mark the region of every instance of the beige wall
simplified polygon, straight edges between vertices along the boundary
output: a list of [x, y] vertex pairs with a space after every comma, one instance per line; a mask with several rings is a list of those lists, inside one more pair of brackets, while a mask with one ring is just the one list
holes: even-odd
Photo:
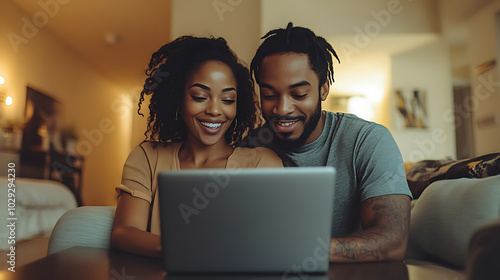
[[334, 66], [335, 81], [332, 87], [328, 98], [323, 104], [324, 110], [335, 111], [339, 111], [339, 108], [335, 106], [334, 99], [340, 96], [356, 95], [365, 98], [365, 103], [370, 104], [366, 107], [360, 106], [349, 112], [355, 114], [360, 117], [379, 123], [390, 128], [390, 112], [387, 107], [391, 83], [391, 58], [389, 54], [385, 52], [376, 52], [368, 51], [352, 57], [349, 63], [341, 63]]
[[[452, 86], [447, 49], [439, 36], [439, 17], [436, 1], [400, 1], [396, 0], [352, 1], [347, 2], [315, 0], [311, 1], [289, 0], [277, 0], [275, 1], [262, 1], [262, 21], [261, 30], [263, 34], [273, 28], [285, 27], [288, 21], [293, 21], [295, 25], [304, 26], [313, 30], [316, 34], [326, 38], [337, 51], [341, 60], [340, 64], [335, 63], [335, 82], [331, 88], [330, 95], [324, 105], [325, 109], [335, 111], [333, 97], [347, 95], [364, 96], [374, 115], [368, 119], [384, 125], [390, 129], [406, 161], [433, 158], [455, 157], [455, 139], [453, 127], [453, 119], [444, 119], [442, 112], [452, 110]], [[395, 125], [393, 118], [397, 112], [393, 104], [394, 88], [411, 89], [416, 87], [427, 91], [430, 128], [424, 131], [406, 130]], [[363, 116], [361, 110], [358, 115]]]
[[[209, 1], [203, 0], [173, 0], [171, 4], [171, 23], [170, 41], [180, 36], [186, 35], [224, 37], [228, 42], [228, 44], [241, 60], [249, 66], [251, 60], [258, 46], [260, 35], [259, 31], [260, 21], [260, 1], [226, 0]], [[131, 142], [132, 147], [136, 145], [145, 139], [144, 133], [147, 126], [147, 119], [149, 112], [148, 108], [148, 97], [140, 111], [146, 116], [142, 117], [136, 114], [137, 107], [135, 103], [133, 109], [133, 124]], [[136, 92], [140, 92], [140, 89], [135, 89]]]
[[184, 35], [207, 36], [212, 35], [216, 37], [222, 36], [227, 40], [229, 45], [238, 56], [238, 57], [249, 65], [252, 58], [256, 50], [260, 43], [261, 32], [260, 27], [260, 12], [261, 0], [219, 0], [215, 1], [197, 0], [174, 0], [172, 3], [172, 11], [171, 34], [172, 39]]
[[[498, 139], [500, 138], [500, 97], [498, 65], [499, 59], [497, 52], [500, 47], [498, 41], [498, 30], [500, 26], [496, 26], [495, 19], [495, 14], [500, 12], [500, 1], [497, 0], [485, 7], [469, 18], [466, 24], [468, 37], [467, 41], [468, 51], [468, 58], [470, 65], [471, 88], [472, 98], [469, 102], [465, 101], [464, 106], [469, 109], [465, 111], [472, 113], [475, 147], [475, 154], [478, 155], [495, 152], [499, 152], [500, 146]], [[497, 66], [490, 70], [478, 76], [475, 67], [490, 60], [496, 60]], [[486, 120], [493, 118], [494, 122], [479, 126], [478, 121]]]
[[262, 0], [262, 28], [260, 32], [264, 33], [275, 28], [284, 28], [288, 22], [292, 21], [295, 25], [309, 27], [317, 34], [321, 34], [326, 38], [341, 35], [349, 35], [356, 32], [356, 27], [363, 31], [367, 28], [367, 24], [374, 19], [373, 14], [382, 15], [384, 10], [401, 10], [396, 14], [389, 15], [390, 19], [380, 15], [386, 23], [380, 30], [380, 34], [416, 33], [431, 33], [439, 31], [439, 24], [435, 0], [414, 1], [398, 0], [372, 0], [368, 1], [362, 0], [345, 1], [313, 0], [304, 1], [300, 0]]
[[2, 1], [0, 12], [0, 34], [4, 34], [0, 40], [0, 75], [7, 80], [1, 89], [13, 97], [15, 103], [7, 108], [1, 103], [2, 119], [22, 120], [24, 113], [26, 86], [29, 85], [53, 97], [62, 103], [65, 124], [74, 124], [79, 135], [78, 150], [84, 151], [85, 159], [82, 194], [85, 205], [115, 205], [114, 187], [120, 182], [122, 165], [130, 149], [130, 136], [131, 120], [127, 93], [95, 71], [47, 30], [42, 27], [31, 34], [26, 44], [19, 44], [17, 54], [6, 35], [12, 32], [22, 37], [23, 18], [32, 19], [32, 15], [26, 14], [9, 1]]
[[451, 69], [449, 59], [448, 50], [443, 40], [439, 39], [422, 47], [396, 55], [392, 57], [392, 96], [396, 89], [411, 91], [415, 89], [426, 92], [426, 100], [428, 123], [428, 129], [406, 128], [397, 125], [396, 118], [398, 114], [395, 102], [394, 96], [390, 97], [391, 103], [390, 109], [392, 116], [391, 131], [406, 161], [416, 161], [426, 159], [433, 159], [456, 158], [452, 89]]

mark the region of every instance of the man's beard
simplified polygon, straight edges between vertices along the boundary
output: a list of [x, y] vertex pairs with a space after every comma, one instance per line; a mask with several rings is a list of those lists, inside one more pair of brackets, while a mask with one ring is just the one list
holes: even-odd
[[[274, 140], [277, 145], [282, 148], [289, 150], [293, 150], [303, 146], [309, 137], [316, 128], [318, 124], [321, 117], [321, 101], [318, 101], [318, 104], [309, 119], [304, 125], [304, 129], [301, 135], [296, 139], [286, 139], [291, 136], [292, 132], [288, 133], [281, 133], [283, 139], [275, 135]], [[266, 117], [264, 117], [267, 125], [273, 132], [272, 123], [277, 120], [297, 120], [297, 118], [292, 118], [284, 116], [275, 116], [270, 120]], [[303, 117], [298, 119], [300, 121], [304, 119]]]

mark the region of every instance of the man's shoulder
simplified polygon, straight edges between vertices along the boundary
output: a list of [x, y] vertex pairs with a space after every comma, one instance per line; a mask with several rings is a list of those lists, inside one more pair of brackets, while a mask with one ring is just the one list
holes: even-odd
[[328, 111], [326, 111], [327, 115], [331, 118], [332, 118], [334, 123], [340, 123], [346, 125], [353, 125], [357, 127], [366, 127], [376, 126], [380, 125], [376, 123], [359, 117], [354, 114], [338, 112], [337, 113]]
[[385, 126], [372, 121], [366, 120], [356, 116], [357, 115], [346, 113], [337, 113], [326, 111], [329, 116], [332, 120], [332, 127], [337, 127], [342, 134], [365, 135], [369, 134], [373, 135], [387, 134], [389, 131]]

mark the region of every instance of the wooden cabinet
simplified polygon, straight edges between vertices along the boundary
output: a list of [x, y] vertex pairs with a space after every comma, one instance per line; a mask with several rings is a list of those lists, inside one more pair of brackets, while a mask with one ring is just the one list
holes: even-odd
[[69, 154], [64, 154], [53, 151], [21, 150], [20, 153], [20, 177], [48, 179], [58, 181], [67, 186], [74, 194], [78, 204], [80, 207], [82, 204], [81, 197], [82, 173], [84, 161], [83, 157]]
[[14, 163], [16, 167], [16, 171], [18, 170], [20, 165], [19, 154], [19, 150], [17, 149], [12, 149], [8, 148], [0, 147], [0, 176], [7, 176], [8, 172], [8, 166], [10, 163]]

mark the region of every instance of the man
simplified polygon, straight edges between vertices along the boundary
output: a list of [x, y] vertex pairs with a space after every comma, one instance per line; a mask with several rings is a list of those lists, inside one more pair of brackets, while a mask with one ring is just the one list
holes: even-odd
[[396, 144], [389, 131], [381, 125], [366, 121], [350, 114], [334, 113], [321, 110], [321, 101], [326, 100], [333, 78], [333, 66], [332, 55], [339, 60], [334, 50], [326, 40], [314, 34], [311, 30], [300, 27], [293, 27], [290, 22], [286, 29], [277, 29], [271, 31], [263, 37], [264, 41], [258, 49], [250, 67], [256, 82], [259, 86], [263, 116], [266, 120], [266, 125], [248, 136], [242, 144], [246, 146], [267, 146], [281, 156], [286, 166], [333, 166], [337, 169], [336, 188], [336, 195], [330, 252], [330, 262], [359, 262], [397, 260], [403, 260], [405, 256], [409, 230], [411, 194], [407, 185], [402, 157]]

